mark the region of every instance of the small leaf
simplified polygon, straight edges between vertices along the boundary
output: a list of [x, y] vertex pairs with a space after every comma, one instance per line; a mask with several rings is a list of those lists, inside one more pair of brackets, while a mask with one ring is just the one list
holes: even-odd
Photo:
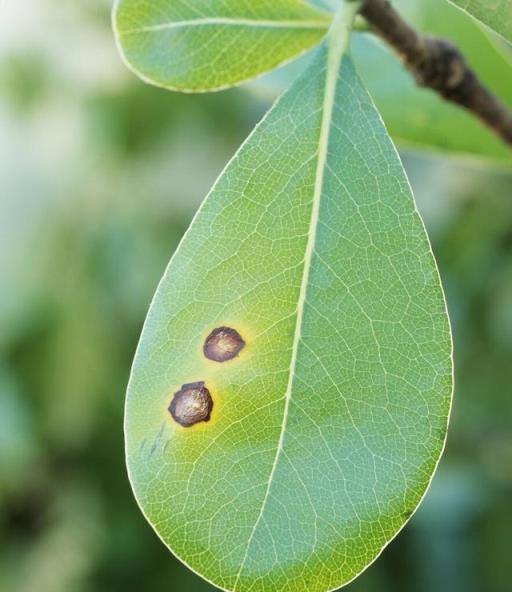
[[[128, 391], [125, 424], [128, 469], [134, 492], [147, 519], [170, 549], [195, 571], [220, 588], [241, 592], [326, 592], [347, 583], [369, 565], [406, 522], [424, 495], [443, 449], [452, 391], [451, 339], [445, 304], [433, 255], [398, 156], [348, 56], [341, 57], [347, 33], [321, 45], [307, 70], [273, 107], [227, 167], [205, 201], [167, 269], [153, 300], [136, 356]], [[206, 356], [212, 347], [230, 353], [224, 356]], [[344, 4], [346, 11], [358, 5]]]
[[490, 1], [480, 0], [450, 0], [456, 5], [468, 13], [473, 17], [480, 21], [509, 41], [512, 41], [512, 0], [494, 0]]
[[168, 89], [195, 92], [218, 90], [244, 82], [293, 58], [319, 43], [330, 23], [331, 15], [306, 4], [300, 0], [212, 0], [156, 0], [149, 2], [142, 0], [117, 0], [114, 8], [113, 21], [120, 51], [129, 67], [145, 81]]

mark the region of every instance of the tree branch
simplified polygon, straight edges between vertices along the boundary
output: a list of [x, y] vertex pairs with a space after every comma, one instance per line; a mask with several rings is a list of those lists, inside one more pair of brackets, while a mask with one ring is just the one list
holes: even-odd
[[463, 107], [478, 118], [507, 143], [512, 146], [512, 112], [480, 82], [476, 75], [469, 67], [460, 51], [450, 42], [444, 39], [423, 35], [414, 30], [395, 10], [389, 0], [363, 0], [360, 13], [367, 21], [371, 30], [387, 43], [391, 47], [414, 77], [418, 85], [432, 89], [448, 101]]

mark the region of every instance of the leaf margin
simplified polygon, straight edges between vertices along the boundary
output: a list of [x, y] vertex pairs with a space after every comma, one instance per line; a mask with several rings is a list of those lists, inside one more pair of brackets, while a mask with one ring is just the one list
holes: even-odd
[[316, 11], [324, 16], [325, 22], [325, 28], [316, 43], [306, 46], [300, 51], [284, 59], [279, 61], [272, 66], [256, 73], [240, 79], [235, 82], [229, 82], [211, 87], [206, 86], [202, 87], [189, 87], [171, 84], [156, 80], [131, 63], [123, 46], [121, 39], [123, 32], [119, 30], [118, 23], [118, 15], [121, 5], [124, 0], [114, 0], [111, 12], [111, 25], [118, 54], [125, 67], [133, 74], [144, 83], [157, 88], [169, 91], [187, 94], [204, 94], [212, 92], [221, 92], [232, 88], [236, 88], [261, 77], [276, 69], [287, 65], [311, 51], [320, 44], [327, 34], [331, 25], [334, 14], [311, 4], [305, 0], [298, 0], [302, 5]]

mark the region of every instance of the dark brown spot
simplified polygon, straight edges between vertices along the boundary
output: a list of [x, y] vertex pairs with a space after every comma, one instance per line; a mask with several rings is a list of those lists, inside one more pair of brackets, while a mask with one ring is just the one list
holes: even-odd
[[204, 385], [204, 382], [197, 382], [182, 385], [181, 389], [175, 393], [168, 409], [171, 415], [175, 421], [184, 427], [189, 427], [195, 424], [203, 421], [205, 422], [209, 421], [213, 405], [213, 401], [209, 391]]
[[214, 361], [223, 362], [234, 358], [238, 355], [245, 345], [244, 341], [238, 332], [234, 329], [227, 327], [220, 327], [213, 330], [206, 339], [203, 348], [204, 355], [209, 359]]

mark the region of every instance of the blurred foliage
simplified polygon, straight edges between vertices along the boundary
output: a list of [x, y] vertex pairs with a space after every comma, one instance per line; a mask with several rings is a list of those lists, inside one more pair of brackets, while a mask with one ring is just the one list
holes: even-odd
[[[122, 432], [124, 392], [136, 343], [151, 296], [174, 248], [215, 177], [268, 105], [252, 89], [200, 96], [181, 96], [141, 85], [119, 62], [110, 30], [108, 0], [66, 3], [53, 0], [30, 0], [0, 5], [0, 592], [154, 592], [167, 591], [199, 592], [213, 589], [174, 560], [146, 523], [131, 494], [125, 470]], [[512, 530], [512, 397], [512, 176], [471, 163], [408, 153], [403, 156], [432, 240], [445, 285], [454, 330], [456, 353], [456, 395], [447, 449], [434, 483], [420, 510], [378, 561], [346, 589], [350, 592], [435, 592], [504, 592], [511, 588], [510, 542]]]

